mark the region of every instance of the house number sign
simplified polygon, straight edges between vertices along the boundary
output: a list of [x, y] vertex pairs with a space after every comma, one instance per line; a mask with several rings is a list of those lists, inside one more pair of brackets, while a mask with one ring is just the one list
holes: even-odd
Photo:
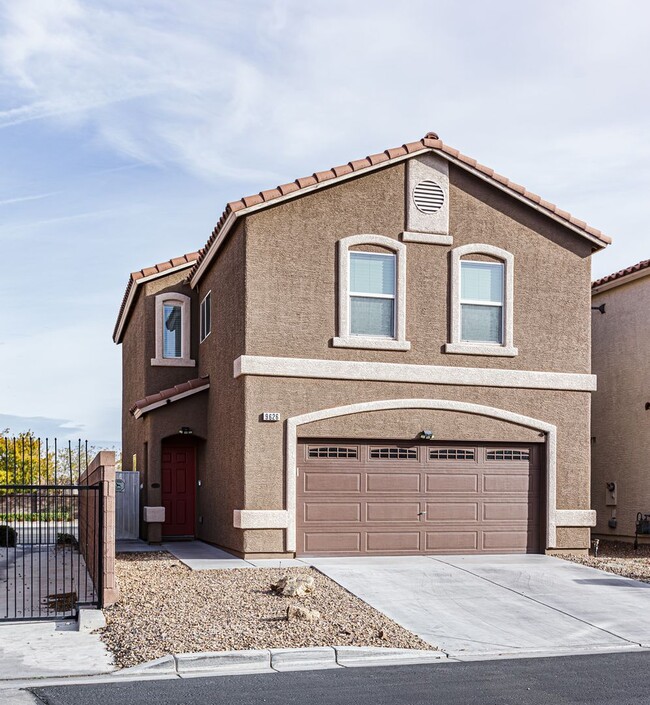
[[263, 412], [262, 417], [262, 421], [269, 422], [275, 422], [280, 421], [280, 413], [276, 412]]

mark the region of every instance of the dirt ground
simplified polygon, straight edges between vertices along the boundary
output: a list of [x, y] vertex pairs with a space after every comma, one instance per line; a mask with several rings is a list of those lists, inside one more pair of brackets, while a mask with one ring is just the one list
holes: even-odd
[[[147, 553], [119, 554], [117, 558], [117, 574], [121, 595], [120, 602], [105, 610], [107, 625], [102, 634], [102, 639], [113, 653], [117, 665], [127, 667], [171, 653], [271, 648], [345, 645], [429, 649], [433, 648], [350, 593], [333, 581], [312, 568], [265, 569], [261, 568], [201, 571], [192, 571], [167, 552]], [[315, 581], [314, 592], [301, 597], [292, 598], [275, 595], [269, 586], [285, 575], [312, 575]], [[286, 614], [289, 604], [320, 611], [321, 618], [313, 622], [288, 620]]]
[[559, 557], [578, 563], [637, 580], [650, 583], [650, 544], [642, 544], [636, 551], [632, 543], [616, 541], [600, 540], [597, 557], [593, 555], [587, 556], [565, 555]]

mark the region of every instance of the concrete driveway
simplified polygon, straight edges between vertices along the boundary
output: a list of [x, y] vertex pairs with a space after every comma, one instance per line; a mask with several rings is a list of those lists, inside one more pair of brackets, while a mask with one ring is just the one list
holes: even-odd
[[353, 593], [426, 641], [439, 647], [452, 657], [460, 659], [492, 658], [499, 655], [543, 655], [650, 648], [650, 584], [635, 581], [541, 554], [517, 556], [428, 556], [384, 558], [330, 558], [304, 559]]

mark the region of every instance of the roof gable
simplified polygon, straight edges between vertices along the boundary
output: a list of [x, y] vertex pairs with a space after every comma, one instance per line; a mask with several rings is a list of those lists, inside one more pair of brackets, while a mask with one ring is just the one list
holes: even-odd
[[465, 155], [441, 141], [436, 133], [429, 132], [421, 140], [413, 142], [334, 167], [258, 193], [227, 204], [225, 210], [189, 274], [191, 286], [196, 285], [236, 219], [254, 211], [273, 206], [292, 198], [298, 197], [330, 185], [427, 152], [433, 152], [484, 180], [590, 241], [595, 249], [601, 249], [611, 243], [611, 239], [596, 229], [550, 202]]
[[199, 258], [199, 252], [192, 252], [131, 273], [122, 301], [113, 333], [113, 339], [115, 343], [121, 342], [127, 318], [134, 300], [138, 285], [191, 267]]

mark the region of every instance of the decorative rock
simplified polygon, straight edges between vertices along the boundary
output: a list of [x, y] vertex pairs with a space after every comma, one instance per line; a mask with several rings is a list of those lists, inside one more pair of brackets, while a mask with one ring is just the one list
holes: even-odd
[[314, 621], [318, 621], [321, 617], [320, 612], [300, 606], [290, 605], [287, 609], [287, 621], [298, 620], [311, 622]]
[[277, 583], [271, 585], [271, 590], [275, 593], [283, 596], [294, 597], [299, 597], [304, 595], [313, 591], [314, 585], [314, 578], [311, 576], [284, 576], [279, 579]]

